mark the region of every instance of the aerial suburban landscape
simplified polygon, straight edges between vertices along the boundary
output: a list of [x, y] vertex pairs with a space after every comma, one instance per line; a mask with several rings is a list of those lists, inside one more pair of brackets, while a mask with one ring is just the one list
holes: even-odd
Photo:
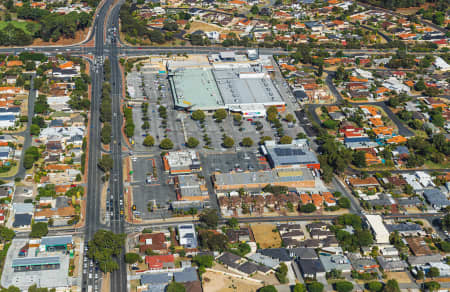
[[351, 292], [450, 291], [450, 0], [2, 0], [0, 10], [0, 292], [235, 292]]

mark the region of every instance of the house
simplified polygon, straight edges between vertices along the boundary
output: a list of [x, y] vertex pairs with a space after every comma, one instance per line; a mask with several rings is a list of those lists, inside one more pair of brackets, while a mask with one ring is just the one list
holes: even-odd
[[231, 243], [244, 242], [250, 241], [250, 233], [248, 228], [241, 228], [238, 230], [228, 229], [226, 232], [228, 239]]
[[280, 262], [277, 258], [273, 258], [256, 252], [246, 257], [256, 263], [263, 265], [272, 269], [276, 269], [279, 266]]
[[319, 258], [314, 248], [300, 247], [299, 248], [295, 248], [289, 249], [290, 256], [296, 259], [310, 259], [310, 260]]
[[379, 186], [379, 184], [376, 178], [374, 177], [368, 177], [364, 179], [362, 178], [350, 178], [348, 179], [348, 183], [353, 187], [357, 188], [366, 187], [372, 187]]
[[333, 255], [322, 253], [319, 257], [326, 272], [329, 272], [333, 270], [339, 270], [343, 272], [341, 273], [350, 273], [352, 269], [352, 267], [350, 262], [348, 258], [344, 255], [337, 254]]
[[420, 256], [409, 256], [407, 260], [410, 265], [413, 266], [421, 266], [432, 263], [438, 263], [442, 261], [443, 257], [441, 254], [437, 253], [436, 254]]
[[377, 260], [383, 270], [387, 272], [395, 272], [402, 271], [406, 269], [408, 265], [402, 260], [397, 256], [393, 257], [377, 256]]
[[146, 256], [145, 258], [145, 262], [148, 266], [149, 270], [158, 270], [166, 268], [173, 268], [175, 267], [174, 260], [174, 255], [170, 254], [171, 255], [162, 255]]
[[386, 228], [390, 233], [394, 232], [398, 232], [400, 235], [405, 236], [422, 236], [426, 235], [426, 233], [419, 224], [408, 222], [401, 222], [403, 223], [393, 224], [386, 224]]
[[368, 256], [361, 256], [361, 254], [357, 253], [350, 253], [347, 255], [352, 265], [353, 269], [359, 273], [361, 273], [370, 272], [376, 270], [379, 266], [378, 264], [372, 257]]
[[319, 259], [299, 259], [295, 261], [298, 265], [301, 271], [303, 278], [312, 278], [314, 279], [320, 277], [325, 277], [326, 271], [322, 263]]
[[173, 277], [174, 275], [174, 281], [178, 283], [182, 283], [198, 281], [198, 277], [196, 268], [192, 267], [186, 267], [188, 268], [184, 268], [183, 271], [178, 272], [174, 272]]
[[154, 233], [150, 234], [146, 233], [139, 236], [139, 249], [141, 253], [143, 253], [147, 250], [149, 249], [154, 252], [162, 254], [167, 253], [168, 249], [168, 243], [164, 234], [162, 233]]
[[423, 194], [428, 203], [434, 208], [438, 210], [444, 208], [448, 206], [450, 206], [450, 202], [440, 189], [435, 188], [433, 189], [428, 189], [424, 190]]
[[269, 257], [273, 259], [277, 259], [281, 262], [285, 262], [286, 263], [290, 262], [292, 258], [291, 257], [287, 249], [283, 248], [267, 248], [269, 249], [265, 249], [257, 250], [257, 252], [261, 254]]
[[31, 225], [31, 221], [32, 215], [28, 214], [15, 214], [14, 217], [13, 227], [16, 228], [29, 228]]

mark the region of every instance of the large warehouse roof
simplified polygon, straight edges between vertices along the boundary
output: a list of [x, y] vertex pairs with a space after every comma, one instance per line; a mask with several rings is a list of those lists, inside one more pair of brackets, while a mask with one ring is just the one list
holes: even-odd
[[180, 68], [175, 70], [174, 74], [170, 77], [170, 82], [175, 102], [175, 106], [181, 108], [190, 108], [193, 110], [199, 109], [206, 110], [212, 110], [220, 108], [224, 108], [224, 104], [213, 76], [211, 70], [207, 68]]
[[319, 162], [316, 155], [311, 151], [309, 149], [306, 139], [301, 139], [297, 140], [294, 140], [292, 144], [277, 144], [272, 141], [266, 141], [264, 147], [268, 154], [270, 160], [274, 167], [293, 165], [297, 165], [318, 164]]

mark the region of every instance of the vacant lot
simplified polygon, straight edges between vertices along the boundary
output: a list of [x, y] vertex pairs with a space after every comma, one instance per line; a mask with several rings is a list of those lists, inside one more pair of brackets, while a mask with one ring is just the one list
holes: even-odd
[[228, 31], [222, 27], [213, 24], [209, 24], [204, 22], [199, 21], [195, 21], [191, 23], [190, 28], [187, 33], [191, 33], [197, 30], [202, 30], [206, 32], [215, 31], [223, 32], [224, 31]]
[[281, 246], [281, 239], [279, 234], [278, 231], [273, 232], [276, 228], [275, 225], [271, 224], [252, 224], [251, 227], [255, 239], [261, 249], [268, 248], [276, 248]]
[[387, 278], [388, 279], [396, 279], [400, 284], [403, 283], [411, 283], [411, 280], [406, 272], [386, 272]]
[[240, 277], [234, 277], [215, 272], [208, 271], [202, 275], [203, 280], [203, 290], [206, 292], [226, 292], [237, 291], [256, 292], [262, 285], [256, 282], [241, 279]]

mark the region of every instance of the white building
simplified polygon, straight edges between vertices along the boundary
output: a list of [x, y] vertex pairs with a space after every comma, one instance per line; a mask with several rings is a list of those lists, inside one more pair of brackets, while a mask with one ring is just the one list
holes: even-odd
[[435, 60], [434, 65], [438, 70], [446, 72], [446, 71], [450, 71], [450, 65], [444, 60], [440, 57], [436, 57]]
[[197, 240], [195, 228], [193, 224], [183, 224], [178, 226], [178, 239], [181, 246], [188, 248], [196, 248], [197, 246]]
[[366, 219], [367, 222], [371, 229], [375, 239], [376, 243], [381, 244], [388, 244], [389, 242], [389, 233], [382, 220], [382, 217], [379, 215], [365, 215]]

